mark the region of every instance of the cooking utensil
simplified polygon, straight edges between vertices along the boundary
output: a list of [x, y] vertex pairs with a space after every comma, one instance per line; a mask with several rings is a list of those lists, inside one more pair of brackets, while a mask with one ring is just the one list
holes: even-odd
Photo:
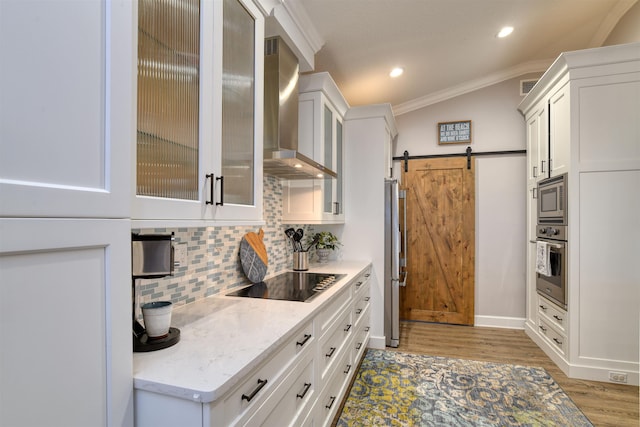
[[302, 251], [302, 246], [301, 241], [304, 235], [304, 230], [300, 228], [296, 230], [294, 234], [294, 239], [297, 243], [298, 251]]
[[285, 230], [285, 234], [289, 239], [290, 242], [292, 246], [293, 251], [295, 252], [297, 251], [297, 247], [294, 239], [295, 231], [293, 228], [289, 228]]
[[305, 251], [307, 252], [313, 247], [316, 245], [320, 238], [320, 237], [318, 234], [308, 246]]

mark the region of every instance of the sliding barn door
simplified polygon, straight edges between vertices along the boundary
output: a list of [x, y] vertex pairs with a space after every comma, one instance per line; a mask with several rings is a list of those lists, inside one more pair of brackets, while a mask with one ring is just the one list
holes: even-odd
[[467, 169], [467, 159], [462, 157], [408, 160], [408, 171], [403, 171], [402, 182], [407, 196], [407, 287], [400, 290], [400, 315], [401, 319], [468, 325], [473, 325], [474, 317], [475, 195], [474, 162]]

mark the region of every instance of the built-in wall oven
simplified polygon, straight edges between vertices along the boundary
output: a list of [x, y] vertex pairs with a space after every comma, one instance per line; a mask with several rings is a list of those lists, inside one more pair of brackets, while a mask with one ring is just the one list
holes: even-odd
[[567, 243], [567, 176], [566, 174], [541, 181], [538, 185], [538, 224], [536, 234], [536, 284], [537, 292], [556, 303], [565, 309], [567, 308]]

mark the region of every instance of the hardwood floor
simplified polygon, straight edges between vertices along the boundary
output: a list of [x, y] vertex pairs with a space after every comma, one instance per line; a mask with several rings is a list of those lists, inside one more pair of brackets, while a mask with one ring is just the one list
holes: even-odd
[[543, 367], [571, 398], [596, 427], [612, 427], [639, 426], [639, 388], [634, 386], [574, 379], [568, 378], [522, 330], [472, 327], [416, 322], [401, 322], [401, 337], [398, 351], [475, 360]]

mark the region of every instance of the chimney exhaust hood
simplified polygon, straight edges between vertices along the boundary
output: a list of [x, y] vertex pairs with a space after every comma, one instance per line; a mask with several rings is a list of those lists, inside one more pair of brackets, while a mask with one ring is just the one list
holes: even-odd
[[337, 173], [329, 169], [298, 151], [298, 78], [299, 68], [296, 56], [280, 37], [265, 39], [264, 87], [264, 173], [284, 179], [304, 179], [337, 178]]

